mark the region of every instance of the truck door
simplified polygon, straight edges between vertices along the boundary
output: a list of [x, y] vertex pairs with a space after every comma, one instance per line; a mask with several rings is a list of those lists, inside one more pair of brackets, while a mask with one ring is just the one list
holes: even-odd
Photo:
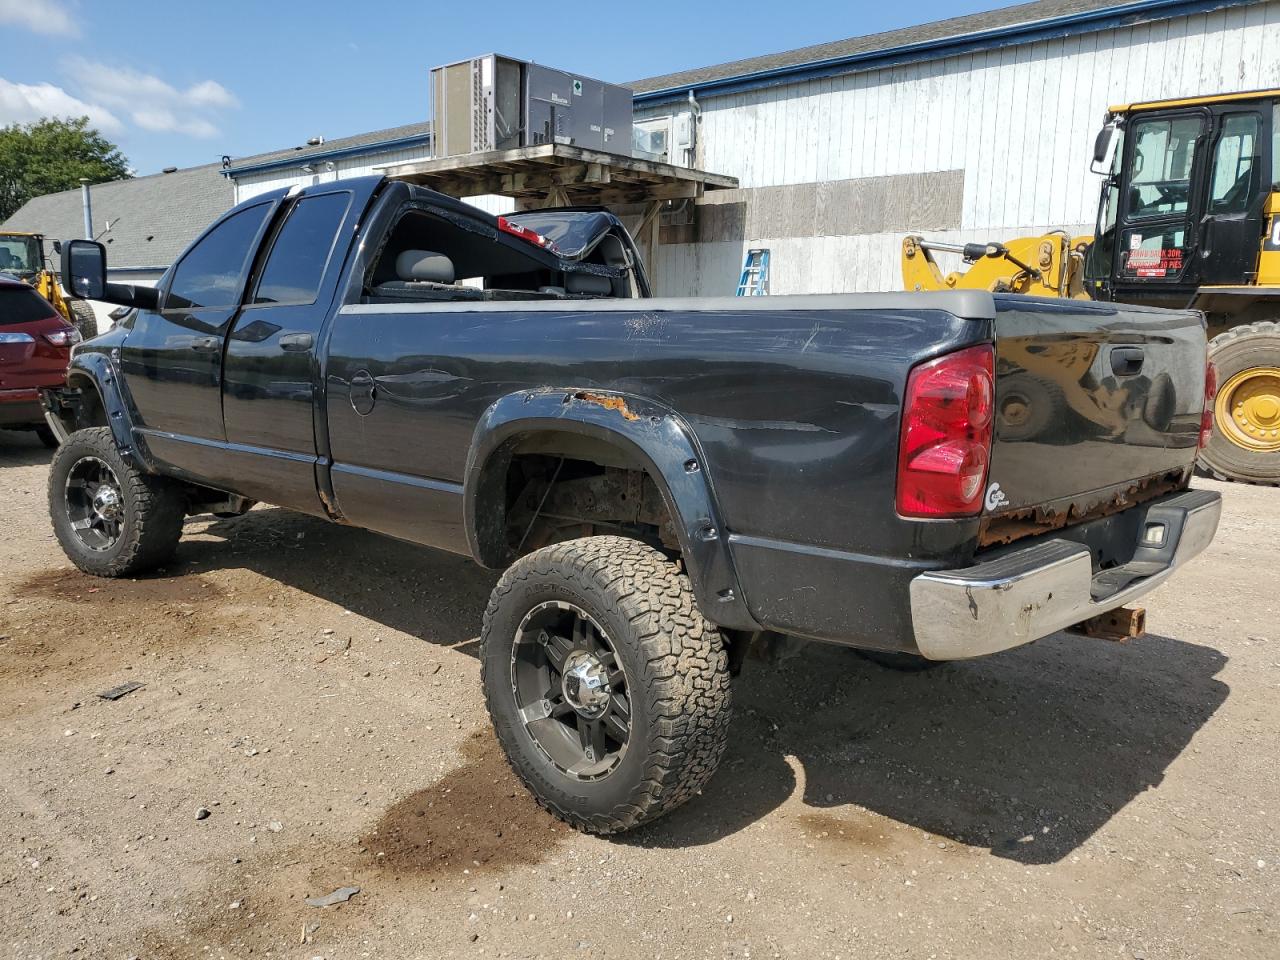
[[1264, 114], [1260, 106], [1254, 109], [1224, 108], [1215, 111], [1211, 161], [1199, 229], [1199, 280], [1204, 285], [1239, 285], [1251, 283], [1257, 272], [1260, 243], [1264, 228], [1264, 206], [1271, 186], [1268, 175], [1271, 167], [1270, 109]]
[[236, 319], [226, 345], [222, 401], [229, 461], [234, 462], [236, 489], [251, 497], [321, 514], [314, 466], [322, 453], [316, 440], [326, 432], [315, 423], [319, 372], [317, 349], [347, 248], [345, 238], [351, 235], [363, 204], [356, 205], [353, 189], [344, 187], [311, 191], [288, 201], [265, 246], [267, 252], [254, 273], [243, 309]]
[[1114, 258], [1116, 299], [1127, 302], [1151, 300], [1193, 289], [1196, 283], [1193, 253], [1197, 244], [1196, 187], [1204, 160], [1203, 139], [1208, 129], [1209, 111], [1198, 110], [1152, 113], [1133, 121], [1125, 140], [1125, 174], [1120, 183], [1119, 218]]
[[203, 474], [203, 466], [224, 439], [221, 405], [222, 354], [225, 338], [240, 307], [240, 300], [253, 257], [277, 201], [271, 199], [233, 211], [213, 225], [182, 255], [162, 285], [158, 310], [140, 311], [121, 349], [121, 370], [152, 454], [171, 466]]

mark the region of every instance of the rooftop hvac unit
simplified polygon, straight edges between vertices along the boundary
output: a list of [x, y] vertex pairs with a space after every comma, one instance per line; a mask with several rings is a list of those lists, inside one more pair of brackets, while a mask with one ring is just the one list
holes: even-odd
[[433, 68], [430, 75], [437, 157], [558, 143], [625, 155], [632, 154], [632, 93], [629, 89], [531, 63], [493, 54]]

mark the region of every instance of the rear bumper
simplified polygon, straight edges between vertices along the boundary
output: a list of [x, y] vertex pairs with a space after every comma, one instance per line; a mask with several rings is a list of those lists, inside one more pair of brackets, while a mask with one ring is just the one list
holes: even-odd
[[1194, 489], [1171, 495], [1133, 509], [1145, 512], [1138, 535], [1163, 526], [1163, 541], [1157, 545], [1140, 542], [1132, 561], [1094, 574], [1090, 550], [1082, 544], [1055, 538], [1028, 547], [1007, 551], [988, 561], [963, 569], [925, 572], [915, 577], [910, 584], [911, 615], [917, 648], [922, 656], [935, 660], [965, 659], [990, 654], [1027, 643], [1126, 604], [1156, 587], [1211, 543], [1222, 511], [1219, 493]]
[[0, 426], [30, 426], [44, 423], [44, 409], [38, 388], [13, 389], [0, 390]]

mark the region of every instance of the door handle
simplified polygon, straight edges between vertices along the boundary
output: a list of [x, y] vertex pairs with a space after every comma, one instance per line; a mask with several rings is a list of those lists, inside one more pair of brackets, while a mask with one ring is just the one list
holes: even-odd
[[211, 352], [220, 349], [222, 342], [220, 337], [207, 336], [193, 339], [190, 345], [191, 350], [203, 352]]
[[1124, 377], [1136, 375], [1142, 368], [1145, 358], [1143, 350], [1137, 347], [1122, 347], [1112, 349], [1110, 356], [1112, 369], [1116, 376]]
[[307, 352], [312, 348], [314, 340], [312, 333], [298, 333], [284, 334], [279, 339], [279, 344], [282, 350], [289, 352]]

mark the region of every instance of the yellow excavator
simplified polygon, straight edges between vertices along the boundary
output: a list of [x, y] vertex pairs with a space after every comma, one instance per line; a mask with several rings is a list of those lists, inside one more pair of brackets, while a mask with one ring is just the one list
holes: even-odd
[[[0, 233], [0, 274], [9, 274], [32, 285], [42, 297], [49, 301], [60, 315], [79, 330], [85, 340], [97, 335], [97, 322], [92, 308], [86, 301], [70, 299], [64, 296], [58, 277], [48, 264], [44, 249], [45, 239], [41, 234], [6, 231]], [[61, 247], [54, 240], [55, 253]]]
[[[911, 235], [902, 244], [902, 277], [907, 290], [981, 289], [1203, 310], [1209, 323], [1210, 354], [1219, 374], [1213, 433], [1199, 460], [1202, 470], [1220, 479], [1280, 486], [1280, 89], [1265, 90], [1111, 106], [1094, 146], [1092, 169], [1103, 177], [1094, 237], [1075, 237], [1057, 233], [990, 244], [942, 244]], [[932, 258], [933, 251], [961, 254], [969, 268], [944, 275]]]

